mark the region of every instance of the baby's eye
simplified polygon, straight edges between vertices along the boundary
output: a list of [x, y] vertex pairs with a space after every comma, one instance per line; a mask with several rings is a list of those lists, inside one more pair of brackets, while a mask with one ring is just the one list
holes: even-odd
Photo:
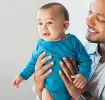
[[37, 24], [41, 26], [41, 25], [44, 23], [40, 22]]
[[92, 13], [91, 9], [90, 11], [89, 9], [88, 15], [91, 15]]
[[52, 24], [54, 23], [50, 21], [46, 24]]

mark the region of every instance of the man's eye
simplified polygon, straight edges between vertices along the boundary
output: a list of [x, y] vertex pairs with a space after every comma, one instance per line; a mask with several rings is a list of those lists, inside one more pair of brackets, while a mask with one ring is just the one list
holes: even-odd
[[97, 21], [104, 23], [105, 23], [105, 19], [103, 18], [100, 17], [102, 16], [96, 16]]

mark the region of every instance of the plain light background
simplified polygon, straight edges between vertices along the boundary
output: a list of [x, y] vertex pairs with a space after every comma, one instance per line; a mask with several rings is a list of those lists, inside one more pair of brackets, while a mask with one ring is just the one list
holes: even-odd
[[22, 84], [21, 85], [19, 89], [13, 88], [12, 85], [12, 81], [18, 73], [26, 64], [31, 56], [32, 51], [36, 42], [39, 38], [37, 31], [36, 18], [36, 14], [39, 7], [44, 4], [50, 2], [55, 1], [60, 2], [68, 9], [70, 16], [70, 22], [71, 24], [69, 30], [68, 28], [68, 32], [70, 32], [74, 34], [80, 39], [84, 41], [85, 41], [85, 34], [86, 29], [85, 20], [87, 15], [88, 5], [88, 0], [0, 0], [0, 100], [35, 100], [35, 93], [32, 91], [33, 77], [32, 77], [27, 81]]

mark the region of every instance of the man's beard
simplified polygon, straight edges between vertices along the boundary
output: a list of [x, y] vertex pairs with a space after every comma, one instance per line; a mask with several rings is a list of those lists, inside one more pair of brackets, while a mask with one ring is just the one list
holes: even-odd
[[93, 40], [89, 38], [88, 33], [86, 34], [86, 38], [89, 42], [94, 43], [103, 43], [103, 41], [97, 40]]

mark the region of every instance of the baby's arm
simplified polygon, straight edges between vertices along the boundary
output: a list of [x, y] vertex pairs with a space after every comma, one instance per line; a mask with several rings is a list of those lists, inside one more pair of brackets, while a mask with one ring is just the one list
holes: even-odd
[[91, 67], [92, 61], [90, 58], [90, 57], [87, 52], [85, 48], [78, 38], [75, 37], [77, 36], [72, 35], [72, 39], [73, 37], [72, 42], [73, 40], [72, 44], [74, 49], [73, 48], [75, 55], [76, 53], [76, 61], [78, 62], [79, 66], [79, 70], [78, 74], [80, 74], [84, 76], [87, 80], [89, 80], [91, 71]]
[[84, 88], [87, 82], [87, 79], [82, 75], [80, 74], [75, 75], [71, 76], [71, 78], [74, 78], [73, 85], [74, 83], [75, 87], [82, 89]]
[[17, 76], [15, 79], [14, 81], [13, 79], [13, 83], [12, 83], [14, 87], [19, 88], [20, 82], [21, 84], [24, 80], [21, 76]]

